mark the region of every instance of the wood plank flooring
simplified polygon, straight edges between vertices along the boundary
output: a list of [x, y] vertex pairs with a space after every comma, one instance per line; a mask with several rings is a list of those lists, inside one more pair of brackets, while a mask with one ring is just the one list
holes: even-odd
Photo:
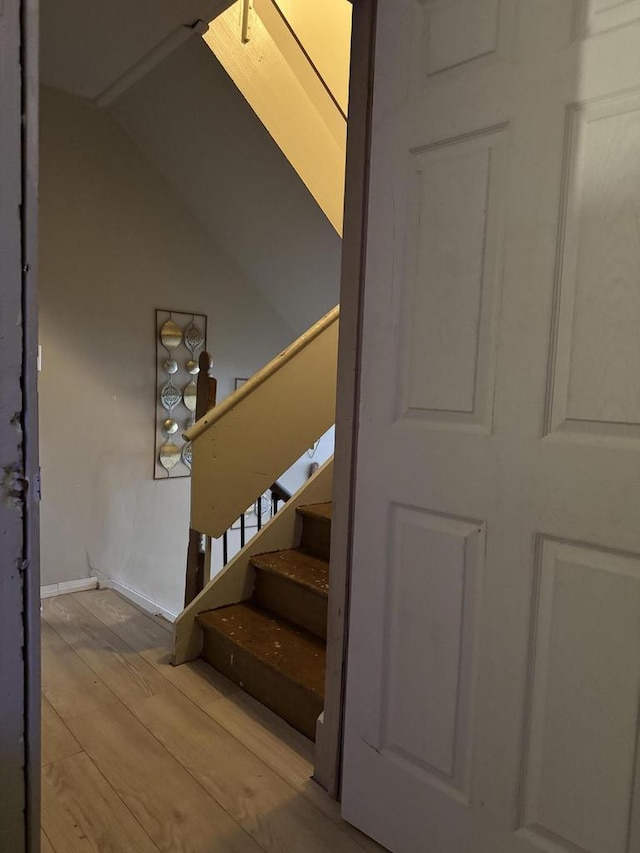
[[338, 806], [311, 780], [313, 745], [201, 661], [175, 668], [170, 663], [171, 635], [168, 628], [108, 589], [46, 599], [43, 605], [43, 734], [42, 853], [328, 853], [374, 853], [383, 849], [341, 820]]

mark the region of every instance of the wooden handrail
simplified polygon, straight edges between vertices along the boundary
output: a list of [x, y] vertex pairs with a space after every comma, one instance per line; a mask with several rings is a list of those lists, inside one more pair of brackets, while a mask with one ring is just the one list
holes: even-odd
[[335, 422], [335, 412], [339, 307], [336, 307], [225, 400], [207, 413], [185, 432], [185, 438], [193, 442], [191, 527], [216, 539], [306, 451]]
[[194, 441], [270, 378], [304, 349], [339, 318], [339, 305], [333, 308], [308, 330], [239, 388], [184, 432], [184, 438], [189, 441]]

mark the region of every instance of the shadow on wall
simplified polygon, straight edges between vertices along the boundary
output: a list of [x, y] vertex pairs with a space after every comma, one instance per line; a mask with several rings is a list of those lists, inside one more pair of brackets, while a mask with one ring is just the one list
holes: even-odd
[[193, 38], [123, 94], [113, 105], [115, 115], [216, 239], [222, 241], [251, 280], [293, 329], [296, 338], [339, 302], [341, 240], [288, 161], [203, 40]]
[[[298, 491], [314, 472], [332, 456], [334, 452], [335, 427], [332, 426], [318, 441], [316, 446], [308, 451], [278, 479], [278, 483], [291, 495]], [[212, 540], [212, 576], [224, 566], [223, 551], [223, 539]], [[241, 549], [241, 535], [238, 525], [234, 525], [228, 532], [228, 561]], [[257, 531], [257, 527], [249, 526], [246, 530], [245, 544]], [[253, 525], [253, 516], [249, 522]]]
[[203, 227], [111, 117], [78, 98], [48, 88], [42, 90], [41, 139], [41, 175], [40, 342], [43, 348], [43, 368], [40, 378], [41, 455], [43, 474], [42, 533], [42, 585], [85, 577], [95, 569], [122, 582], [169, 611], [177, 612], [182, 605], [189, 508], [189, 480], [152, 481], [155, 383], [154, 308], [166, 306], [206, 313], [209, 320], [209, 342], [222, 395], [232, 391], [234, 376], [251, 375], [293, 340], [294, 332], [217, 241]]

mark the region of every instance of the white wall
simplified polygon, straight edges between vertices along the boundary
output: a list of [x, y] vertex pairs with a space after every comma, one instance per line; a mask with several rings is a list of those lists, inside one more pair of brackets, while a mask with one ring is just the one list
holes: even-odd
[[113, 103], [113, 112], [185, 200], [207, 229], [221, 239], [247, 274], [294, 329], [297, 337], [339, 301], [341, 240], [287, 160], [203, 40], [194, 38], [157, 66]]
[[112, 118], [76, 97], [45, 87], [42, 93], [41, 136], [41, 226], [40, 299], [43, 370], [40, 377], [41, 455], [43, 474], [42, 533], [42, 584], [85, 577], [93, 570], [114, 578], [169, 611], [176, 612], [182, 605], [189, 506], [189, 480], [153, 481], [155, 365], [154, 308], [171, 307], [208, 314], [209, 348], [213, 353], [222, 397], [232, 390], [234, 376], [248, 377], [296, 337], [291, 328], [266, 300], [249, 278], [185, 206], [166, 181]]

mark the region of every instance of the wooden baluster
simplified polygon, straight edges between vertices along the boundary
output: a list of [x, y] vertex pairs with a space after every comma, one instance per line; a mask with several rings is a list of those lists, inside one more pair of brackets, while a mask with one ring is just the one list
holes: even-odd
[[[187, 558], [185, 589], [185, 607], [203, 590], [205, 581], [205, 551], [202, 546], [203, 534], [190, 527]], [[199, 357], [199, 370], [197, 382], [196, 408], [195, 415], [197, 421], [216, 405], [217, 380], [209, 374], [212, 368], [212, 356], [204, 350]]]

